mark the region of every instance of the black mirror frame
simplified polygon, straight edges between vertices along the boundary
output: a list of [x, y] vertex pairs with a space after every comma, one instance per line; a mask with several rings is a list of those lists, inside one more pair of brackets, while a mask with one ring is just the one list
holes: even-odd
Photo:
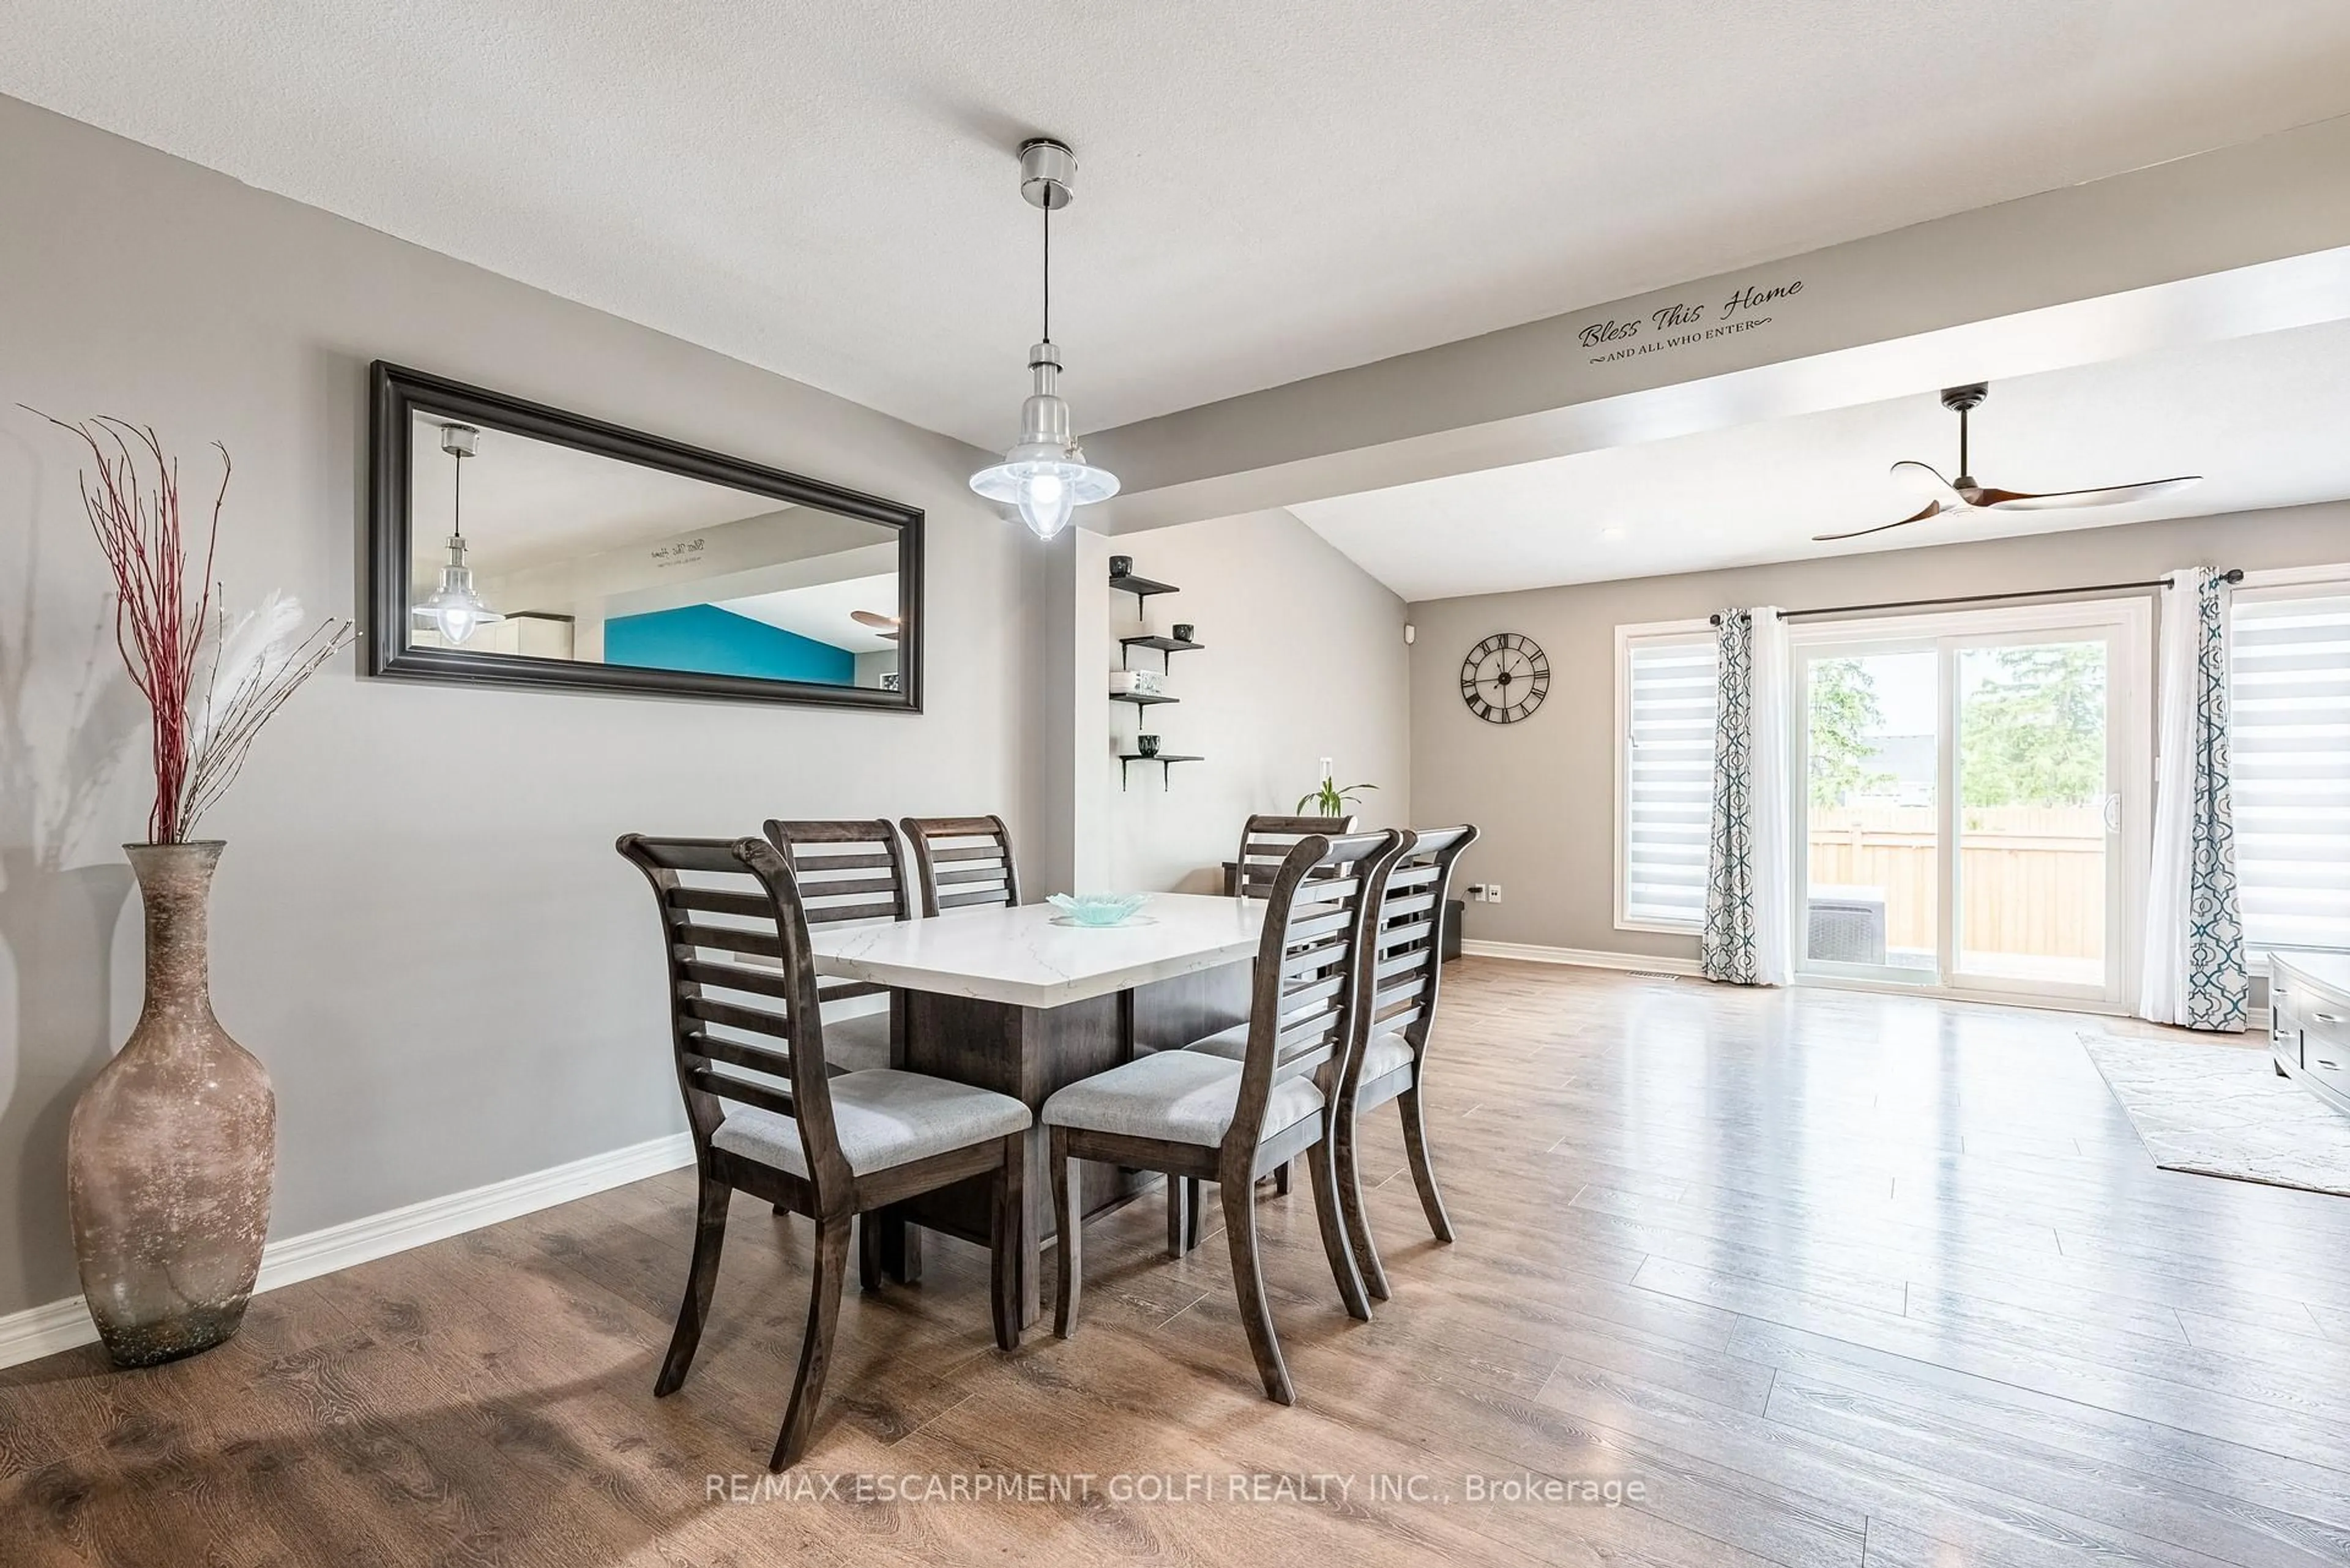
[[[918, 714], [921, 710], [924, 513], [920, 509], [379, 360], [372, 367], [368, 564], [371, 577], [365, 595], [366, 670], [372, 677], [462, 684], [482, 684], [853, 708]], [[412, 547], [410, 510], [412, 415], [420, 410], [895, 528], [899, 538], [899, 691], [895, 691], [747, 677], [408, 646], [409, 588]]]

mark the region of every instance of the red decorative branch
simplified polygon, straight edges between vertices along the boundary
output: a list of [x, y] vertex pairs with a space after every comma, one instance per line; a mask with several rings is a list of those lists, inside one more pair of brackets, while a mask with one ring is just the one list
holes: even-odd
[[94, 535], [116, 581], [116, 641], [132, 680], [150, 707], [155, 791], [148, 828], [151, 843], [181, 843], [234, 779], [260, 728], [300, 683], [349, 640], [349, 625], [328, 622], [291, 649], [273, 649], [233, 681], [234, 691], [218, 691], [218, 642], [209, 671], [201, 656], [215, 609], [213, 567], [231, 463], [225, 448], [214, 443], [224, 467], [205, 534], [203, 568], [191, 578], [175, 461], [166, 455], [153, 430], [105, 417], [76, 424], [40, 414], [86, 444], [97, 471], [80, 475], [80, 493]]

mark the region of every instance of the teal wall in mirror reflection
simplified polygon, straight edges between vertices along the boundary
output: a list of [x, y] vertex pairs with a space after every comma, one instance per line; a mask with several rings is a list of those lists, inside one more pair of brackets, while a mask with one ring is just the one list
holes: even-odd
[[845, 686], [856, 684], [855, 657], [850, 651], [707, 604], [614, 618], [604, 623], [604, 662], [608, 663]]

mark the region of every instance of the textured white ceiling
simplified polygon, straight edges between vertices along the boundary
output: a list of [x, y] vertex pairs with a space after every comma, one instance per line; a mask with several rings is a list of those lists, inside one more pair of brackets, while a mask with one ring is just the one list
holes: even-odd
[[1108, 426], [2350, 111], [2350, 6], [2338, 0], [1498, 0], [1374, 4], [1360, 0], [941, 0], [917, 5], [640, 1], [293, 5], [282, 0], [7, 0], [0, 88], [276, 191], [986, 446], [1010, 440], [1035, 326], [1036, 213], [1018, 200], [1010, 150], [1038, 130], [1071, 140], [1082, 160], [1078, 202], [1056, 226], [1055, 325], [1080, 429]]
[[1292, 507], [1310, 526], [1407, 599], [1414, 600], [1930, 545], [2337, 499], [2350, 494], [2350, 321], [2235, 339], [1997, 383], [1972, 418], [1971, 466], [1981, 483], [2012, 490], [2055, 491], [2200, 472], [2203, 483], [2154, 503], [2042, 513], [1968, 513], [1837, 545], [1812, 544], [1810, 535], [1896, 520], [1921, 504], [1886, 472], [1896, 459], [1919, 459], [1955, 477], [1957, 422], [1932, 393], [1446, 478]]

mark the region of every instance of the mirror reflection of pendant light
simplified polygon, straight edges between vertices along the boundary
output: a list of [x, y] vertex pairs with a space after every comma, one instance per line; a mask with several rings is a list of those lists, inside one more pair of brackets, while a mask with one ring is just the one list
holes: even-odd
[[1050, 213], [1072, 202], [1076, 161], [1067, 145], [1040, 138], [1024, 143], [1020, 151], [1023, 196], [1044, 212], [1044, 331], [1029, 355], [1035, 390], [1023, 405], [1021, 440], [1005, 452], [1004, 461], [972, 475], [971, 487], [984, 498], [1014, 505], [1028, 526], [1041, 539], [1051, 540], [1067, 525], [1076, 506], [1103, 502], [1118, 493], [1119, 481], [1107, 471], [1089, 465], [1072, 437], [1068, 405], [1055, 392], [1061, 358], [1049, 332], [1050, 274]]
[[473, 588], [471, 570], [465, 564], [465, 545], [462, 533], [462, 475], [463, 460], [477, 454], [480, 431], [469, 425], [452, 423], [440, 426], [441, 448], [451, 454], [456, 464], [452, 495], [452, 531], [447, 541], [448, 561], [442, 566], [439, 587], [431, 596], [412, 607], [412, 620], [419, 628], [435, 631], [451, 646], [463, 646], [478, 628], [504, 620], [505, 616], [489, 607]]

